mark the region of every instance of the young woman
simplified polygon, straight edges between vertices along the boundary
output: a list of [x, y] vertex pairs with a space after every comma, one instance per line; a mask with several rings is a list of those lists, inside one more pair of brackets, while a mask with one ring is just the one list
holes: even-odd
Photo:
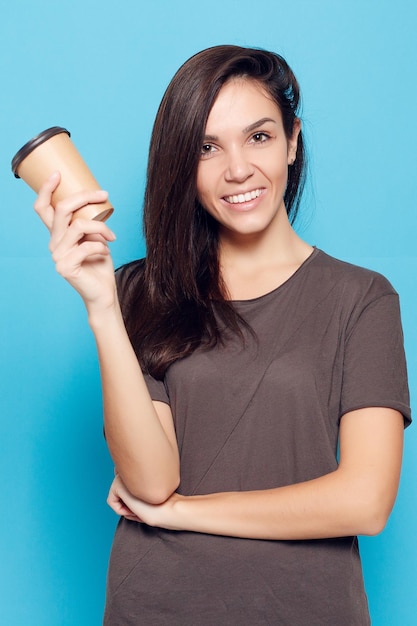
[[105, 625], [207, 626], [272, 624], [360, 626], [370, 624], [356, 534], [377, 534], [383, 529], [395, 500], [400, 473], [404, 425], [411, 421], [397, 294], [382, 275], [338, 261], [301, 240], [292, 228], [303, 186], [305, 164], [297, 82], [286, 61], [274, 53], [231, 46], [217, 46], [195, 55], [176, 73], [160, 105], [151, 141], [144, 211], [147, 256], [114, 272], [107, 244], [115, 238], [108, 226], [96, 221], [71, 220], [72, 212], [86, 204], [106, 199], [105, 192], [85, 192], [65, 200], [53, 210], [49, 200], [60, 179], [57, 172], [44, 185], [34, 206], [52, 234], [50, 248], [58, 271], [79, 291], [87, 307], [89, 322], [96, 339], [103, 386], [106, 439], [117, 470], [107, 501], [120, 517], [110, 561]]

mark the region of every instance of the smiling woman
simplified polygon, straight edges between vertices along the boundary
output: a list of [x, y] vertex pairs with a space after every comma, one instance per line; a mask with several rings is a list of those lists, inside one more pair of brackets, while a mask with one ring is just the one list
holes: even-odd
[[398, 296], [384, 276], [337, 260], [301, 240], [292, 228], [304, 182], [304, 143], [298, 111], [299, 86], [283, 57], [263, 50], [220, 45], [195, 55], [180, 68], [167, 89], [156, 117], [150, 148], [144, 217], [148, 256], [114, 272], [107, 244], [115, 238], [105, 223], [72, 218], [73, 212], [89, 202], [105, 202], [106, 194], [87, 191], [65, 199], [53, 211], [50, 198], [60, 179], [56, 172], [42, 187], [35, 208], [51, 232], [50, 246], [58, 270], [82, 295], [97, 345], [103, 390], [106, 439], [117, 469], [107, 502], [120, 516], [109, 567], [105, 624], [188, 626], [286, 624], [294, 626], [366, 626], [370, 623], [356, 534], [376, 534], [383, 529], [395, 500], [400, 472], [404, 426], [411, 422]]

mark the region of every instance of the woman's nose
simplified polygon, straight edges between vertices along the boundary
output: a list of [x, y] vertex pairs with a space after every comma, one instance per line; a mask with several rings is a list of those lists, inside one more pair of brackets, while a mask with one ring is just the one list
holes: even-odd
[[225, 179], [229, 182], [243, 182], [252, 175], [254, 171], [253, 167], [246, 157], [243, 150], [235, 149], [229, 153], [228, 156], [225, 172]]

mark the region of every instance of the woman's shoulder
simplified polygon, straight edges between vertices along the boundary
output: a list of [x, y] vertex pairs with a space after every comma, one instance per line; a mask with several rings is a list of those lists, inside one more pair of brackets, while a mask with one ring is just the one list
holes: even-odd
[[314, 269], [317, 275], [317, 279], [333, 282], [345, 291], [349, 291], [357, 295], [366, 295], [372, 299], [376, 299], [385, 295], [398, 295], [396, 291], [388, 279], [383, 275], [377, 271], [344, 261], [329, 255], [321, 250], [319, 250], [315, 258]]

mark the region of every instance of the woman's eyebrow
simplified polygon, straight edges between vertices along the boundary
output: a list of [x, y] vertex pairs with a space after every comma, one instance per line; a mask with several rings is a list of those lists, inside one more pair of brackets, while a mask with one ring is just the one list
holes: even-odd
[[245, 134], [254, 130], [260, 126], [261, 126], [267, 122], [271, 122], [275, 124], [276, 124], [276, 120], [272, 119], [273, 118], [264, 117], [257, 121], [244, 128], [242, 132]]
[[[278, 122], [272, 118], [265, 117], [258, 120], [246, 127], [242, 130], [242, 134], [246, 134], [258, 128], [264, 124], [270, 122], [275, 124]], [[218, 141], [219, 137], [215, 135], [204, 135], [203, 140], [208, 142], [213, 141]]]

